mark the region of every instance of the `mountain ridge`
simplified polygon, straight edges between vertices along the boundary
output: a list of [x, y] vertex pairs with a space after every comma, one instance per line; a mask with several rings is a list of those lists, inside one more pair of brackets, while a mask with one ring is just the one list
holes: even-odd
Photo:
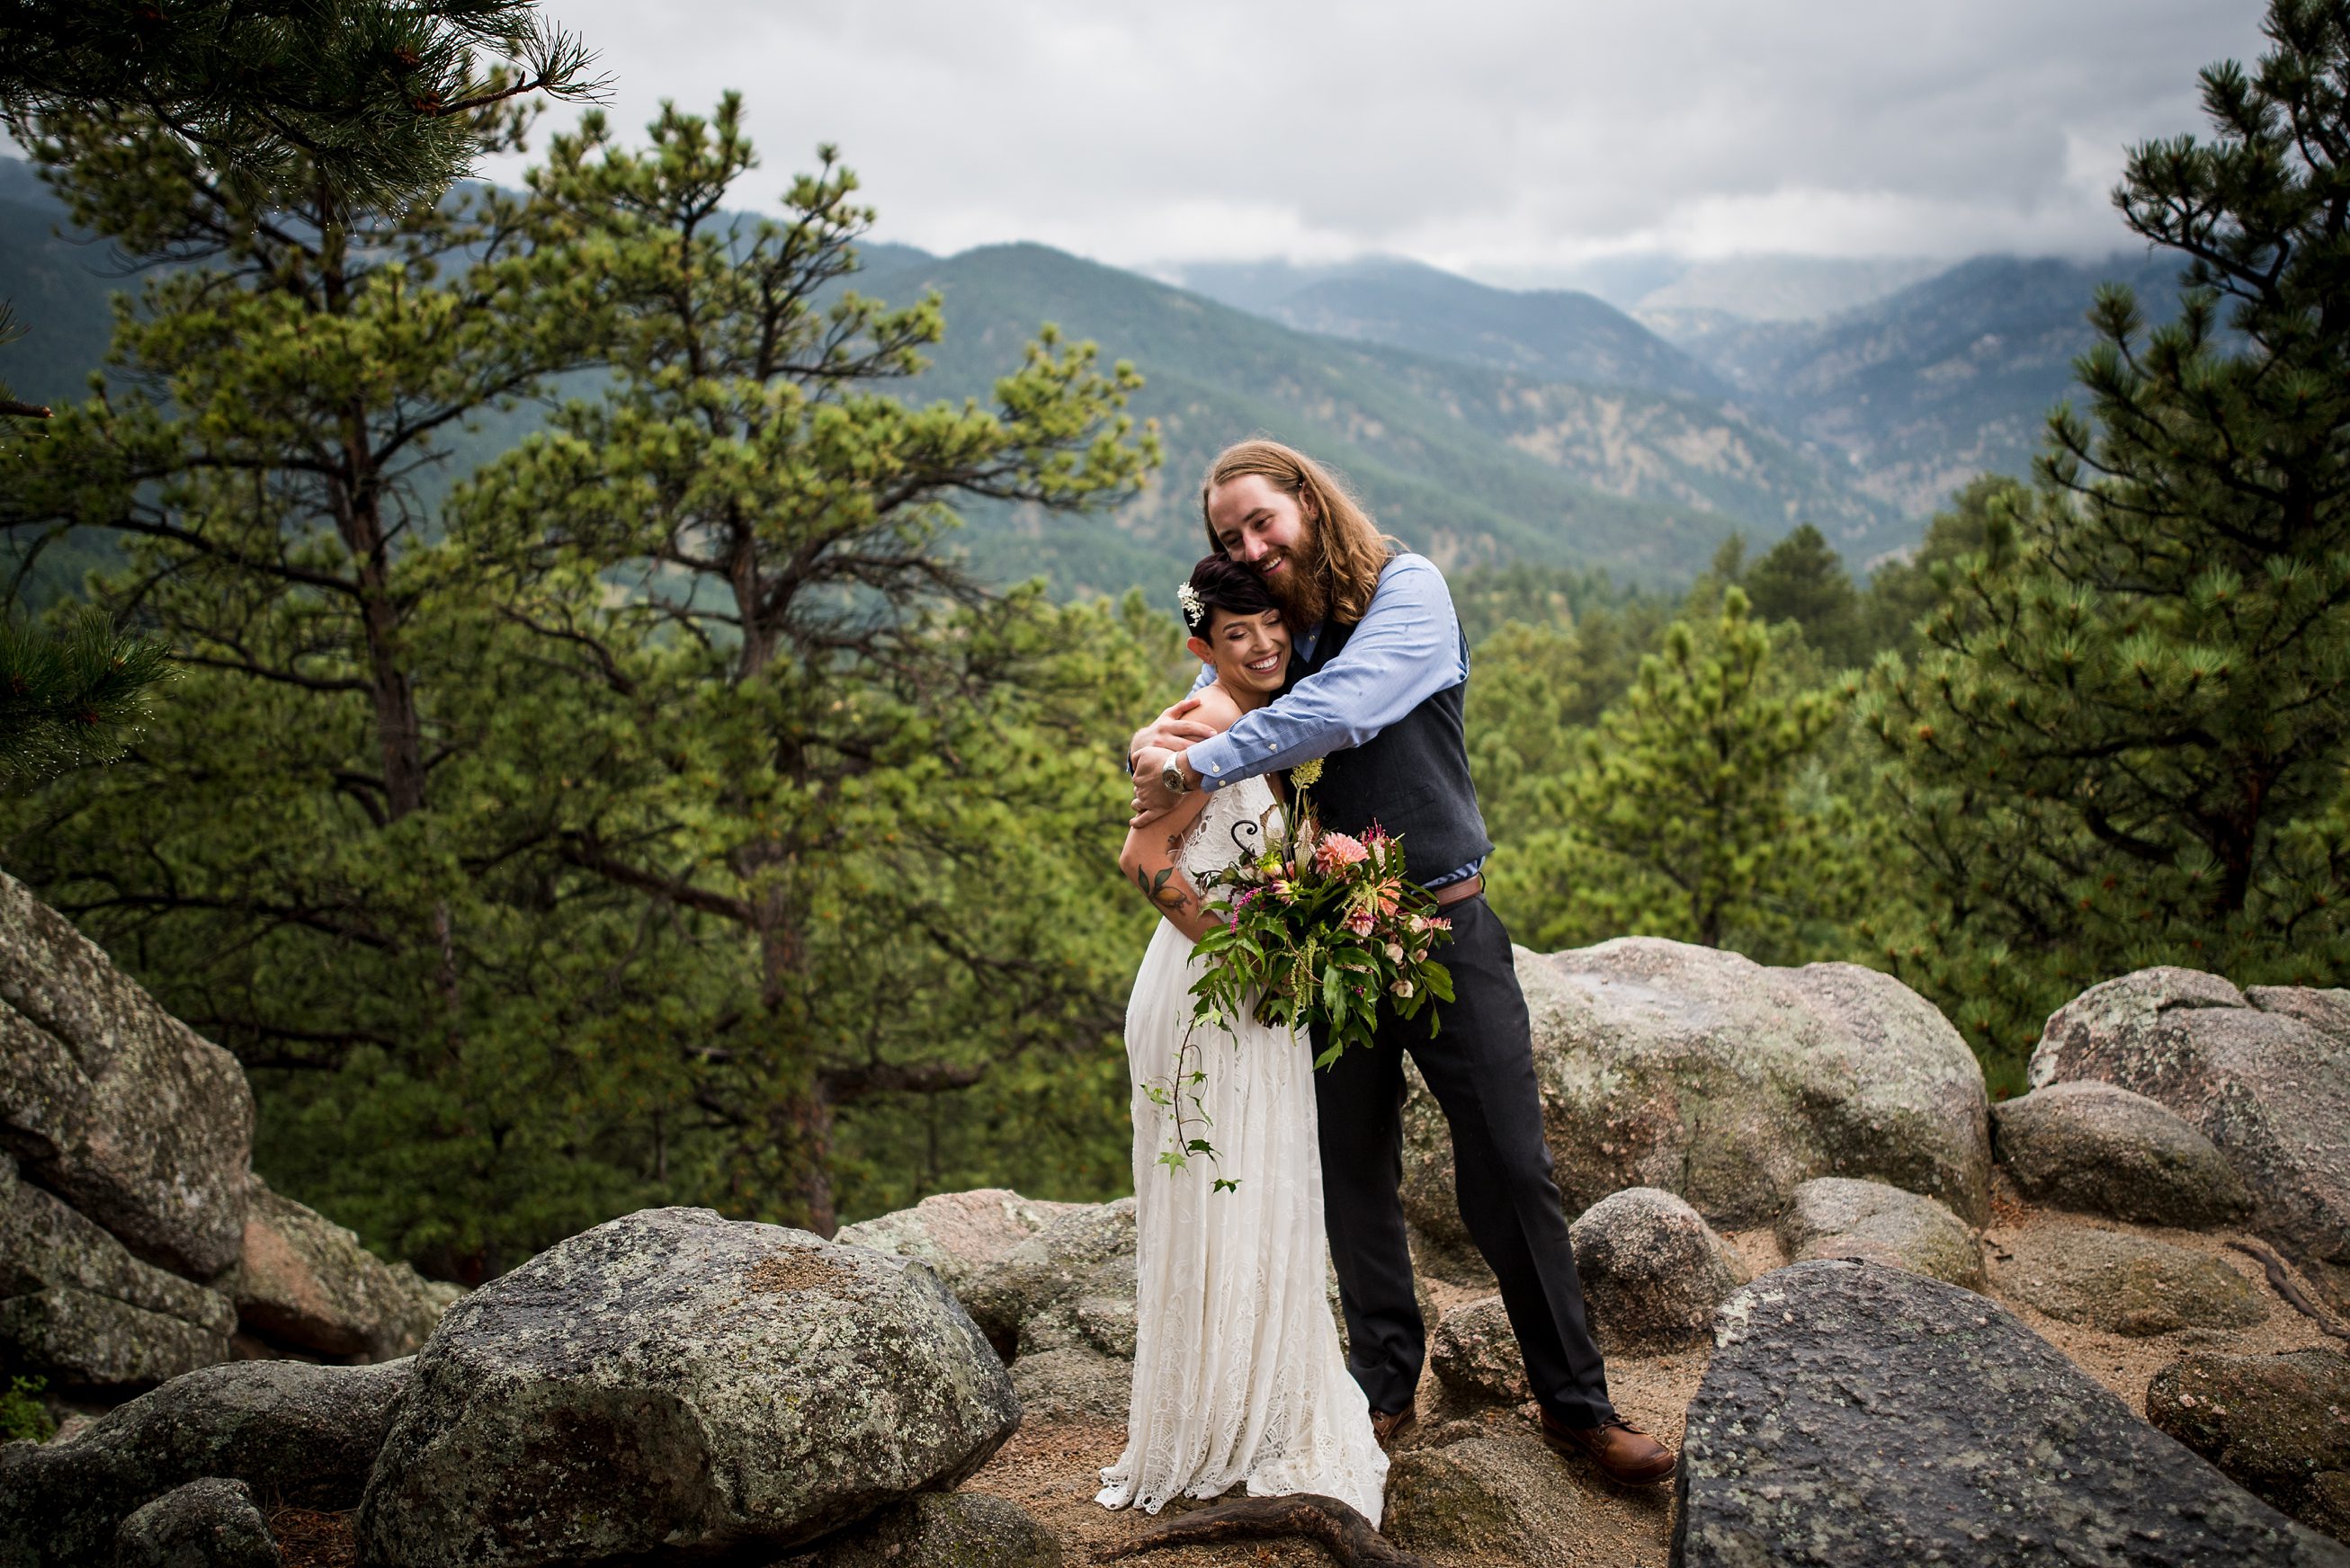
[[[1025, 242], [941, 254], [874, 240], [848, 286], [899, 304], [935, 286], [946, 298], [948, 333], [926, 375], [893, 389], [912, 399], [986, 397], [1045, 320], [1139, 366], [1148, 380], [1133, 411], [1161, 421], [1169, 465], [1116, 518], [1075, 520], [977, 505], [962, 539], [975, 559], [999, 577], [1045, 570], [1060, 592], [1109, 592], [1183, 571], [1199, 545], [1189, 489], [1210, 455], [1232, 439], [1265, 432], [1294, 441], [1348, 471], [1388, 528], [1448, 564], [1524, 560], [1606, 569], [1626, 580], [1660, 586], [1692, 576], [1732, 530], [1765, 545], [1802, 521], [1815, 524], [1856, 566], [1915, 543], [1922, 517], [1978, 471], [2026, 469], [2044, 412], [2072, 388], [2071, 360], [2090, 340], [2083, 317], [2097, 277], [2116, 273], [2144, 288], [2163, 279], [2159, 261], [2085, 264], [1997, 256], [1976, 257], [1822, 321], [1756, 321], [1704, 311], [1657, 311], [1645, 322], [1585, 292], [1503, 289], [1394, 257], [1307, 268], [1281, 262], [1199, 265], [1153, 277]], [[107, 296], [130, 282], [90, 242], [58, 234], [64, 209], [20, 161], [0, 160], [0, 270], [31, 335], [0, 361], [21, 397], [73, 398], [102, 356], [111, 318]], [[452, 459], [452, 473], [490, 455], [537, 416], [486, 422]]]

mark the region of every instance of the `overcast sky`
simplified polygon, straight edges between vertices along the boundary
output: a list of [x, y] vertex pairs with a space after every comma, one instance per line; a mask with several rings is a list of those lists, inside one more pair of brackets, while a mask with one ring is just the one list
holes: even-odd
[[881, 215], [881, 235], [946, 252], [1000, 240], [1035, 239], [1115, 264], [1390, 253], [1517, 282], [1616, 254], [1959, 257], [1985, 251], [2102, 255], [2127, 241], [2107, 200], [2126, 142], [2203, 127], [2194, 73], [2217, 57], [2254, 58], [2262, 5], [2251, 0], [1469, 0], [1418, 4], [1200, 0], [1145, 5], [1100, 0], [542, 0], [549, 16], [583, 34], [615, 80], [609, 111], [632, 135], [664, 97], [702, 109], [738, 87], [766, 166], [743, 188], [744, 205], [767, 205], [819, 140], [836, 140]]

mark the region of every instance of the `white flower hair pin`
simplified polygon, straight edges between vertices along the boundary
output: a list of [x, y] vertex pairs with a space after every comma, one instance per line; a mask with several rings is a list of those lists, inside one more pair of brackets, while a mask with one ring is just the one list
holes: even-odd
[[1199, 594], [1190, 582], [1186, 581], [1179, 587], [1177, 594], [1179, 603], [1188, 628], [1197, 631], [1204, 618], [1204, 606]]

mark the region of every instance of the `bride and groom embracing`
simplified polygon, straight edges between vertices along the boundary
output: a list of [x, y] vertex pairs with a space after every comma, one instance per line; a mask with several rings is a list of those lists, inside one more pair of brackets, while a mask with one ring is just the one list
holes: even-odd
[[[1451, 1125], [1461, 1217], [1499, 1282], [1550, 1446], [1627, 1485], [1669, 1480], [1675, 1456], [1616, 1413], [1590, 1331], [1544, 1130], [1528, 1027], [1507, 933], [1481, 895], [1488, 841], [1470, 776], [1462, 724], [1468, 652], [1442, 575], [1428, 559], [1403, 552], [1327, 472], [1303, 453], [1265, 440], [1232, 445], [1213, 462], [1201, 493], [1210, 547], [1182, 597], [1191, 649], [1204, 664], [1193, 693], [1133, 738], [1133, 824], [1120, 862], [1163, 915], [1136, 979], [1128, 1017], [1139, 1227], [1138, 1342], [1127, 1452], [1104, 1473], [1100, 1502], [1155, 1511], [1178, 1495], [1324, 1493], [1378, 1521], [1389, 1446], [1410, 1424], [1426, 1348], [1399, 1198], [1403, 1057], [1409, 1053]], [[1440, 957], [1451, 971], [1455, 1000], [1410, 1020], [1381, 1013], [1373, 1042], [1315, 1073], [1311, 1045], [1249, 1019], [1192, 1036], [1201, 1081], [1190, 1087], [1180, 1052], [1192, 1025], [1193, 942], [1211, 923], [1197, 878], [1273, 840], [1281, 772], [1323, 758], [1314, 796], [1324, 829], [1361, 837], [1375, 825], [1400, 839], [1409, 877], [1430, 890], [1453, 930]], [[1221, 1181], [1159, 1166], [1175, 1113], [1162, 1086], [1180, 1081], [1212, 1123]], [[1326, 1232], [1348, 1334], [1343, 1354], [1325, 1296]]]

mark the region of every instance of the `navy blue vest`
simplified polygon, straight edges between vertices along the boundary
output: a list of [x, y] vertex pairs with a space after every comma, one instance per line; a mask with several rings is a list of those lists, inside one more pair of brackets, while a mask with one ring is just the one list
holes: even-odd
[[[1322, 778], [1310, 791], [1324, 827], [1358, 836], [1375, 824], [1403, 840], [1408, 876], [1421, 883], [1490, 856], [1492, 848], [1471, 780], [1463, 722], [1464, 682], [1437, 692], [1361, 746], [1334, 752], [1326, 759]], [[1325, 622], [1311, 657], [1293, 659], [1285, 689], [1333, 659], [1349, 640], [1354, 626]]]

